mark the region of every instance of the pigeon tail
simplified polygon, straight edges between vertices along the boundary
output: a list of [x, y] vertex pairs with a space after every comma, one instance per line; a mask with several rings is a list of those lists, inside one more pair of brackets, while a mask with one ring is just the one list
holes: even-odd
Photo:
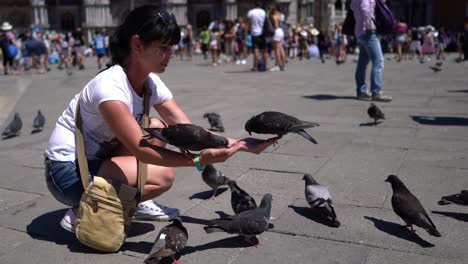
[[143, 137], [146, 139], [156, 138], [162, 141], [167, 142], [168, 142], [168, 139], [162, 135], [162, 129], [160, 128], [145, 128], [143, 129], [149, 133], [149, 134]]
[[441, 237], [441, 235], [439, 231], [435, 228], [429, 228], [425, 230], [431, 235], [435, 237]]
[[290, 127], [290, 130], [293, 131], [302, 130], [307, 128], [311, 128], [314, 127], [319, 126], [319, 124], [314, 122], [304, 121], [301, 120], [300, 122], [302, 123], [298, 124], [295, 124]]
[[297, 133], [306, 139], [315, 144], [318, 144], [318, 142], [308, 134], [305, 130], [301, 129], [296, 132]]

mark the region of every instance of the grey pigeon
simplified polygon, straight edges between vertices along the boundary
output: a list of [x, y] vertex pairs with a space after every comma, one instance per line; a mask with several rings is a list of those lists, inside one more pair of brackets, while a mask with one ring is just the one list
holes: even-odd
[[254, 245], [259, 244], [256, 236], [262, 233], [268, 229], [270, 217], [271, 209], [272, 195], [268, 193], [264, 195], [260, 204], [256, 209], [248, 210], [236, 215], [223, 217], [216, 219], [210, 220], [210, 224], [203, 227], [207, 233], [220, 232], [225, 232], [231, 234], [238, 234], [248, 242]]
[[143, 138], [147, 138], [145, 139], [155, 138], [177, 147], [184, 153], [191, 153], [188, 151], [200, 151], [209, 148], [213, 148], [228, 147], [228, 139], [224, 137], [216, 135], [199, 126], [192, 124], [178, 124], [174, 125], [170, 125], [164, 128], [144, 128], [149, 134]]
[[206, 118], [210, 124], [210, 130], [222, 132], [224, 132], [225, 129], [224, 128], [220, 114], [213, 112], [208, 112], [203, 115], [203, 118]]
[[443, 62], [441, 61], [437, 62], [434, 64], [438, 67], [441, 67], [443, 64]]
[[188, 233], [186, 229], [179, 220], [175, 217], [170, 225], [163, 227], [157, 236], [153, 246], [148, 256], [143, 263], [150, 264], [154, 264], [159, 263], [165, 258], [171, 258], [173, 263], [181, 263], [177, 261], [180, 257], [180, 253], [186, 245], [188, 238]]
[[288, 133], [296, 133], [302, 136], [317, 145], [317, 141], [310, 136], [304, 129], [319, 126], [319, 124], [313, 122], [303, 121], [298, 119], [294, 117], [280, 112], [271, 111], [267, 111], [255, 116], [254, 116], [246, 122], [245, 126], [245, 130], [250, 134], [253, 132], [260, 134], [275, 134], [279, 136], [282, 136]]
[[4, 130], [1, 135], [5, 138], [13, 137], [14, 136], [18, 136], [22, 127], [22, 121], [20, 117], [19, 113], [15, 113], [14, 116], [14, 118], [10, 123]]
[[36, 117], [34, 118], [33, 125], [33, 131], [41, 131], [43, 129], [45, 122], [45, 118], [41, 112], [41, 110], [38, 110]]
[[235, 214], [239, 214], [245, 211], [250, 210], [257, 208], [257, 205], [253, 197], [250, 196], [247, 192], [240, 188], [234, 180], [231, 180], [228, 184], [231, 190], [231, 204], [233, 211]]
[[317, 183], [313, 177], [309, 174], [305, 174], [303, 178], [305, 182], [305, 196], [306, 200], [311, 207], [317, 210], [330, 221], [330, 224], [335, 227], [339, 227], [340, 223], [337, 218], [331, 198], [330, 194], [327, 188]]
[[442, 71], [442, 69], [438, 67], [434, 66], [430, 66], [428, 67], [436, 73]]
[[374, 124], [377, 124], [377, 121], [380, 119], [385, 119], [385, 115], [384, 114], [381, 110], [381, 109], [376, 106], [375, 104], [371, 103], [369, 108], [368, 108], [367, 112], [369, 116], [369, 117], [374, 119]]
[[213, 194], [211, 198], [212, 200], [215, 197], [218, 187], [225, 185], [227, 185], [230, 180], [230, 179], [225, 176], [222, 172], [216, 169], [213, 165], [209, 164], [208, 165], [207, 164], [202, 172], [202, 180], [209, 186], [213, 189]]
[[392, 185], [393, 195], [391, 200], [393, 208], [396, 214], [402, 218], [407, 224], [405, 227], [408, 227], [414, 232], [412, 225], [418, 226], [426, 230], [431, 236], [441, 237], [441, 235], [421, 204], [419, 200], [411, 193], [400, 179], [395, 175], [389, 175], [386, 181]]

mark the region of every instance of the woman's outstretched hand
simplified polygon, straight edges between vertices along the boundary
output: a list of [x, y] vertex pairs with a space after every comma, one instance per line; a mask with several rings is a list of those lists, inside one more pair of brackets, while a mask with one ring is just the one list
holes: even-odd
[[272, 145], [275, 145], [277, 142], [281, 137], [282, 136], [279, 136], [271, 138], [264, 140], [251, 137], [249, 137], [239, 140], [237, 144], [242, 143], [245, 145], [239, 150], [252, 153], [256, 154], [260, 154], [262, 152], [267, 148]]

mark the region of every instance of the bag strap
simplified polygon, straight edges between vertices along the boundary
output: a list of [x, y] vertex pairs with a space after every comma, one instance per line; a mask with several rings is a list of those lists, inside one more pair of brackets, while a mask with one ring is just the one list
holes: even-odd
[[[76, 108], [75, 125], [76, 123], [75, 135], [76, 141], [77, 155], [80, 172], [80, 174], [84, 189], [86, 189], [88, 185], [89, 181], [89, 171], [88, 164], [85, 153], [84, 138], [84, 134], [82, 126], [82, 119], [80, 111], [80, 104], [78, 99]], [[138, 160], [137, 173], [137, 182], [138, 194], [137, 199], [140, 200], [143, 189], [146, 182], [147, 176], [147, 164], [143, 163], [142, 161]], [[144, 110], [142, 118], [142, 133], [147, 133], [143, 129], [149, 127], [149, 118], [150, 98], [152, 93], [145, 82], [144, 87]]]

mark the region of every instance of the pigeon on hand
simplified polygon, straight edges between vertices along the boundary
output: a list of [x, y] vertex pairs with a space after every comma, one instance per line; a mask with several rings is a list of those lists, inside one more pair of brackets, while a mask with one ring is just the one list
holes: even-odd
[[5, 138], [3, 139], [8, 138], [20, 135], [20, 131], [22, 127], [22, 121], [19, 115], [19, 113], [15, 113], [14, 116], [14, 118], [7, 127], [6, 127], [2, 133], [2, 136]]
[[224, 127], [221, 118], [220, 114], [213, 112], [208, 112], [203, 115], [203, 118], [207, 118], [209, 123], [210, 123], [210, 130], [215, 131], [224, 132]]
[[228, 186], [230, 187], [231, 191], [231, 204], [233, 211], [235, 214], [239, 214], [245, 211], [250, 210], [257, 208], [257, 205], [253, 197], [252, 197], [246, 192], [237, 185], [236, 181], [232, 180], [228, 182]]
[[204, 226], [204, 230], [208, 233], [219, 232], [225, 232], [231, 234], [238, 234], [246, 240], [249, 243], [253, 245], [258, 245], [258, 239], [255, 237], [268, 229], [270, 217], [271, 209], [272, 195], [268, 193], [264, 195], [260, 204], [256, 209], [249, 210], [232, 216], [228, 216], [216, 219], [210, 220], [210, 225]]
[[213, 194], [211, 198], [212, 200], [215, 197], [218, 187], [225, 185], [227, 185], [230, 180], [230, 179], [225, 176], [222, 172], [216, 169], [213, 165], [210, 164], [206, 165], [203, 171], [202, 172], [202, 180], [209, 186], [213, 189]]
[[384, 113], [378, 108], [375, 104], [371, 103], [369, 108], [368, 108], [367, 112], [369, 116], [370, 117], [374, 119], [374, 124], [377, 125], [377, 121], [380, 119], [385, 119]]
[[43, 127], [45, 123], [45, 118], [41, 112], [41, 110], [38, 110], [36, 117], [34, 118], [33, 125], [33, 132], [37, 132], [42, 131]]
[[428, 67], [436, 73], [442, 71], [442, 69], [438, 67], [434, 66], [430, 66]]
[[411, 193], [399, 178], [395, 175], [389, 175], [386, 181], [392, 185], [393, 195], [391, 201], [393, 209], [397, 215], [401, 217], [405, 221], [407, 225], [404, 227], [409, 227], [413, 233], [414, 231], [412, 225], [418, 226], [424, 229], [431, 235], [437, 237], [441, 237], [441, 235], [421, 204], [419, 200]]
[[172, 258], [173, 264], [179, 263], [180, 253], [186, 245], [188, 238], [188, 233], [186, 229], [182, 224], [179, 219], [175, 218], [170, 225], [163, 227], [157, 236], [153, 246], [148, 256], [143, 263], [150, 264], [154, 264], [159, 263], [162, 259], [167, 257]]
[[330, 194], [327, 188], [317, 183], [313, 177], [309, 174], [305, 174], [303, 178], [305, 182], [305, 196], [306, 200], [311, 207], [317, 210], [330, 221], [331, 226], [335, 227], [339, 227], [340, 223], [337, 218], [331, 198]]
[[200, 151], [209, 148], [217, 148], [228, 147], [229, 143], [228, 139], [224, 137], [216, 135], [199, 126], [191, 124], [178, 124], [174, 125], [170, 125], [164, 128], [144, 128], [149, 134], [143, 137], [146, 139], [155, 138], [177, 147], [184, 153], [191, 153], [188, 151]]
[[279, 112], [267, 111], [255, 116], [254, 116], [246, 122], [245, 126], [245, 130], [250, 134], [253, 132], [260, 134], [275, 134], [279, 136], [282, 136], [288, 133], [296, 133], [317, 145], [317, 141], [308, 134], [304, 129], [319, 126], [319, 124], [313, 122], [303, 121], [296, 118], [292, 116]]
[[434, 64], [438, 67], [441, 67], [443, 64], [443, 62], [441, 61], [437, 62]]

